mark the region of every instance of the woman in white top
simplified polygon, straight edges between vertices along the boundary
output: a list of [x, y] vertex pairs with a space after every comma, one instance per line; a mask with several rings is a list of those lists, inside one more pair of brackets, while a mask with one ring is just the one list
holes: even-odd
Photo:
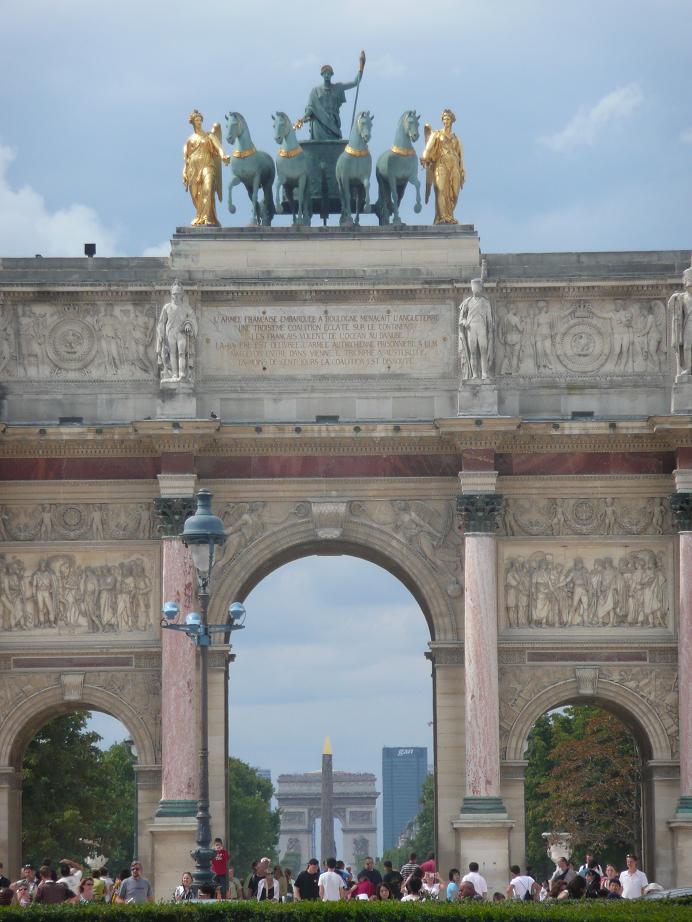
[[268, 900], [278, 902], [280, 901], [280, 889], [278, 880], [276, 880], [270, 867], [263, 878], [258, 881], [257, 896], [258, 901]]
[[195, 895], [192, 886], [193, 881], [192, 874], [188, 871], [182, 873], [181, 884], [177, 886], [174, 892], [174, 901], [177, 902], [190, 900], [194, 899]]

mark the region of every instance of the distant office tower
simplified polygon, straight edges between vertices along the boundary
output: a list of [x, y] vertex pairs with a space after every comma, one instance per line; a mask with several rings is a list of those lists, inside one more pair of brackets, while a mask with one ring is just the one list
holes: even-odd
[[271, 782], [271, 770], [264, 768], [256, 768], [255, 770], [258, 776], [266, 780]]
[[395, 847], [400, 836], [406, 827], [416, 816], [420, 810], [420, 795], [428, 771], [426, 747], [384, 747], [382, 751], [383, 811], [383, 849]]

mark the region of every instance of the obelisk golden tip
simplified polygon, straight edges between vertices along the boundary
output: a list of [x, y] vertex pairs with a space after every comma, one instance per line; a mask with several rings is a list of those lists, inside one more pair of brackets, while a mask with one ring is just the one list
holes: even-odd
[[323, 755], [333, 755], [331, 746], [330, 737], [326, 735], [323, 750]]

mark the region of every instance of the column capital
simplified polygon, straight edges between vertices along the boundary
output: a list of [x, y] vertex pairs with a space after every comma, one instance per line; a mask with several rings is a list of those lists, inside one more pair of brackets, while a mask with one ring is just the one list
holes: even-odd
[[671, 510], [674, 524], [678, 531], [692, 531], [692, 492], [673, 493], [670, 497]]
[[503, 509], [503, 497], [494, 493], [463, 493], [457, 496], [457, 513], [461, 516], [465, 534], [475, 533], [492, 534], [496, 532], [499, 519]]
[[154, 497], [154, 511], [158, 521], [158, 533], [164, 536], [177, 536], [181, 534], [183, 529], [185, 520], [195, 513], [196, 501], [193, 496], [181, 497]]

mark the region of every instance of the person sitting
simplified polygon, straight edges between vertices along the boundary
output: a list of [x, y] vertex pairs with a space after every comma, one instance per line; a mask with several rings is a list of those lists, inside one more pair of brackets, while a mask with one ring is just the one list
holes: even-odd
[[276, 902], [280, 902], [280, 889], [279, 882], [275, 877], [271, 868], [267, 868], [264, 876], [258, 883], [256, 900], [260, 901], [267, 900]]
[[460, 901], [483, 901], [483, 897], [479, 894], [477, 894], [473, 882], [467, 881], [460, 884]]
[[188, 871], [182, 873], [181, 884], [176, 887], [173, 897], [174, 902], [188, 901], [195, 898], [193, 887], [192, 889], [193, 879], [192, 874]]
[[395, 900], [399, 899], [394, 894], [392, 887], [387, 883], [383, 881], [377, 888], [377, 892], [372, 899], [378, 901], [391, 900]]
[[586, 882], [584, 878], [578, 875], [570, 881], [567, 886], [568, 899], [583, 899], [586, 888]]
[[601, 888], [601, 874], [594, 868], [587, 869], [585, 877], [586, 883], [585, 897], [591, 899], [605, 897], [608, 893]]
[[622, 886], [618, 879], [613, 879], [609, 881], [608, 888], [607, 899], [622, 899]]
[[362, 869], [357, 876], [357, 883], [349, 893], [349, 899], [370, 899], [375, 896], [376, 892], [375, 886]]

